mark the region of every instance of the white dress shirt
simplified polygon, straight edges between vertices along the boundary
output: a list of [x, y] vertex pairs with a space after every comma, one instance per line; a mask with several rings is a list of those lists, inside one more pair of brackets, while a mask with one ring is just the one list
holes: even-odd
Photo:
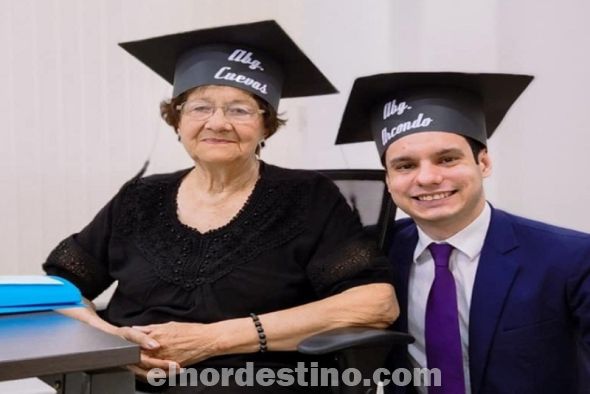
[[[466, 394], [471, 394], [469, 367], [469, 314], [472, 292], [480, 255], [491, 218], [491, 207], [486, 203], [482, 212], [474, 221], [462, 230], [448, 239], [440, 241], [434, 241], [418, 227], [419, 238], [414, 253], [414, 263], [410, 269], [408, 292], [408, 331], [416, 340], [408, 348], [411, 362], [415, 367], [426, 368], [425, 335], [424, 329], [426, 308], [428, 296], [435, 274], [435, 265], [430, 252], [427, 248], [430, 243], [447, 243], [455, 247], [450, 257], [449, 266], [456, 283], [458, 310], [466, 388]], [[427, 394], [427, 388], [421, 385], [417, 389], [419, 393]]]

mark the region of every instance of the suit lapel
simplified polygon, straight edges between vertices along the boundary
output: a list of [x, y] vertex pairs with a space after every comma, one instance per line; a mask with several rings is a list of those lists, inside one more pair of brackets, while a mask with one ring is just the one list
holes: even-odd
[[[392, 328], [398, 331], [408, 332], [408, 315], [407, 311], [408, 303], [408, 283], [410, 270], [413, 262], [413, 255], [416, 244], [418, 240], [418, 235], [415, 224], [410, 220], [404, 219], [396, 223], [389, 253], [389, 259], [393, 269], [393, 281], [400, 309], [400, 315]], [[388, 367], [392, 369], [397, 368], [411, 368], [410, 362], [408, 358], [407, 344], [391, 352], [388, 362]], [[387, 386], [386, 392], [393, 394], [408, 394], [416, 392], [409, 386]]]
[[394, 283], [400, 309], [400, 316], [396, 325], [396, 329], [407, 332], [408, 328], [407, 320], [408, 294], [408, 285], [410, 270], [413, 260], [413, 255], [418, 239], [418, 235], [416, 227], [413, 223], [405, 227], [394, 237], [394, 241], [389, 254], [389, 260], [393, 263]]
[[481, 253], [473, 290], [470, 310], [469, 337], [470, 375], [473, 394], [478, 394], [486, 371], [489, 353], [493, 339], [506, 299], [519, 268], [514, 251], [518, 246], [509, 214], [492, 208], [492, 215], [489, 229]]

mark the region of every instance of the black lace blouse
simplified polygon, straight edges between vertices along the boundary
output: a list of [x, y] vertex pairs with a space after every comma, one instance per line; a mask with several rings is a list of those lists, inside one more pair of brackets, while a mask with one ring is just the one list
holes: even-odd
[[323, 298], [351, 287], [369, 283], [388, 281], [388, 265], [371, 240], [364, 235], [358, 219], [330, 180], [312, 171], [290, 170], [262, 163], [260, 177], [250, 197], [240, 212], [223, 227], [202, 233], [178, 221], [176, 198], [180, 183], [190, 169], [129, 181], [82, 231], [65, 239], [52, 251], [43, 267], [47, 273], [64, 277], [76, 284], [86, 298], [93, 299], [117, 279], [119, 285], [103, 316], [106, 320], [116, 325], [140, 325], [173, 321], [197, 322], [206, 323], [280, 310]]

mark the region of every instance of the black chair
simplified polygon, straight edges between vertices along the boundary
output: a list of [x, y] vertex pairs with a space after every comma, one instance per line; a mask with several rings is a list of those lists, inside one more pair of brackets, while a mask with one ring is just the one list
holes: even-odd
[[[316, 355], [334, 354], [340, 372], [352, 367], [361, 372], [363, 379], [372, 379], [373, 372], [377, 369], [383, 367], [388, 354], [394, 346], [400, 346], [410, 344], [414, 339], [409, 334], [382, 329], [362, 328], [346, 328], [325, 332], [305, 339], [298, 346], [298, 351], [305, 354]], [[376, 239], [382, 251], [389, 236], [390, 227], [394, 221], [396, 208], [388, 192], [385, 182], [385, 171], [377, 169], [350, 169], [346, 170], [318, 170], [334, 181], [353, 209], [358, 214], [362, 224]], [[351, 386], [341, 384], [333, 389], [336, 394], [363, 394], [374, 393], [378, 390], [376, 384]]]
[[337, 186], [351, 207], [358, 215], [363, 226], [374, 235], [379, 247], [383, 249], [388, 233], [389, 227], [395, 219], [396, 206], [391, 199], [385, 183], [385, 171], [380, 169], [332, 169], [318, 171], [331, 179]]

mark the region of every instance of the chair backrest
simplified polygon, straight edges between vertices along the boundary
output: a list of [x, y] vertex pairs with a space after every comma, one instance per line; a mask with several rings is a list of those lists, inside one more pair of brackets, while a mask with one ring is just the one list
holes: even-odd
[[385, 183], [385, 171], [381, 169], [330, 169], [328, 170], [317, 170], [321, 173], [329, 177], [338, 187], [354, 211], [358, 214], [363, 226], [373, 233], [378, 241], [379, 247], [383, 249], [384, 244], [388, 237], [388, 231], [395, 218], [396, 207], [390, 196]]

